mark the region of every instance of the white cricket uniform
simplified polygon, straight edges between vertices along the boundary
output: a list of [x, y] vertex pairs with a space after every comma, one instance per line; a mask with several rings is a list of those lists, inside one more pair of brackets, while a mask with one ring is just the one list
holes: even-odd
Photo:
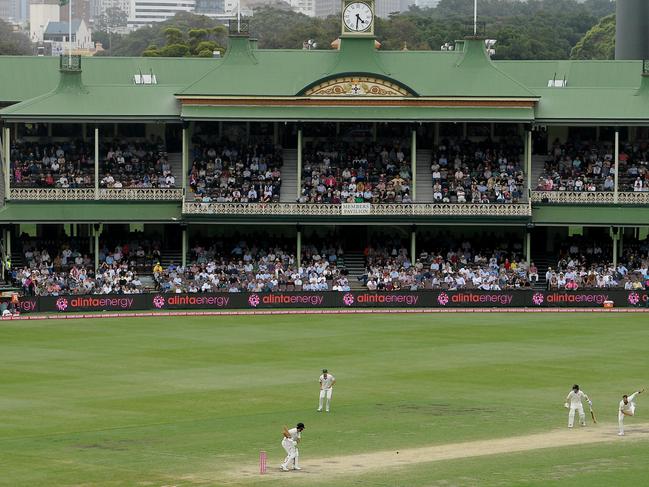
[[619, 430], [620, 434], [624, 435], [624, 421], [625, 415], [622, 411], [626, 412], [633, 416], [635, 413], [635, 399], [639, 392], [635, 392], [627, 397], [627, 403], [626, 405], [622, 399], [619, 404], [618, 414]]
[[332, 396], [334, 381], [335, 383], [335, 377], [328, 373], [326, 377], [323, 373], [319, 378], [319, 382], [321, 386], [319, 397], [319, 402], [318, 411], [321, 411], [323, 407], [323, 401], [326, 397], [326, 411], [329, 412], [330, 410], [330, 404]]
[[287, 454], [286, 458], [282, 464], [282, 468], [290, 468], [291, 464], [295, 468], [299, 468], [298, 462], [299, 456], [299, 452], [297, 447], [298, 441], [301, 437], [301, 433], [296, 428], [292, 428], [288, 430], [290, 438], [284, 437], [281, 444]]
[[582, 400], [584, 399], [589, 401], [588, 397], [584, 392], [580, 390], [575, 393], [573, 389], [567, 396], [566, 400], [569, 404], [569, 409], [568, 427], [572, 428], [574, 424], [575, 411], [577, 411], [579, 415], [579, 420], [581, 425], [585, 427], [585, 414], [583, 409]]

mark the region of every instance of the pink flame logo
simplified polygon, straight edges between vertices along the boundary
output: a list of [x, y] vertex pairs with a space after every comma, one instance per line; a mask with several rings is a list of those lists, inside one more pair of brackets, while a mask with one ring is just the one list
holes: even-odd
[[353, 295], [350, 293], [346, 293], [343, 297], [343, 301], [346, 306], [350, 306], [354, 304], [355, 300]]
[[253, 307], [257, 307], [260, 303], [260, 299], [258, 295], [256, 294], [251, 294], [248, 299], [248, 303]]
[[64, 311], [67, 309], [68, 305], [68, 301], [66, 298], [62, 297], [61, 297], [57, 299], [56, 304], [58, 310], [60, 311]]
[[640, 302], [640, 297], [638, 293], [634, 292], [631, 292], [628, 297], [628, 301], [630, 304], [635, 306], [636, 305]]
[[163, 296], [157, 295], [156, 295], [153, 300], [153, 303], [155, 307], [159, 309], [164, 307], [166, 302], [165, 298]]
[[543, 294], [539, 292], [538, 292], [534, 294], [532, 299], [534, 304], [538, 306], [542, 305], [545, 299]]
[[444, 292], [443, 292], [439, 294], [437, 298], [438, 303], [442, 306], [446, 306], [448, 304], [449, 300], [449, 296]]

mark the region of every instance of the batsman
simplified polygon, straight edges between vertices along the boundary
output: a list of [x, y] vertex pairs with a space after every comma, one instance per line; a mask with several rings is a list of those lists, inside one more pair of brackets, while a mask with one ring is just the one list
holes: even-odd
[[580, 426], [586, 426], [585, 414], [583, 409], [582, 400], [586, 400], [592, 409], [592, 402], [584, 392], [580, 390], [579, 385], [575, 384], [566, 398], [565, 406], [569, 408], [568, 425], [569, 428], [573, 428], [574, 423], [575, 411], [577, 411], [579, 415]]

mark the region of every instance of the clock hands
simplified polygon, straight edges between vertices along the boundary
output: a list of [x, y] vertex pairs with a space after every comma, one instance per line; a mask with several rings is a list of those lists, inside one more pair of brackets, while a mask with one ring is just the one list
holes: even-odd
[[365, 21], [361, 19], [360, 15], [357, 12], [356, 17], [356, 30], [358, 30], [358, 27], [359, 21], [363, 24], [367, 23]]

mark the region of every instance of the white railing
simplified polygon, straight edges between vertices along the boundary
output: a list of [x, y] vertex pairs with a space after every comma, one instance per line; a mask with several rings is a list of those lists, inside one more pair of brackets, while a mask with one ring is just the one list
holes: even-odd
[[[71, 188], [67, 189], [57, 188], [10, 188], [10, 197], [12, 200], [51, 201], [62, 201], [95, 200], [95, 188]], [[182, 200], [183, 193], [181, 189], [158, 189], [146, 188], [136, 189], [124, 188], [122, 189], [100, 189], [98, 195], [97, 199], [102, 200], [143, 201], [159, 201]]]
[[337, 204], [268, 203], [204, 203], [186, 202], [183, 207], [184, 214], [229, 215], [287, 215], [310, 216], [337, 216], [341, 215], [372, 216], [531, 216], [529, 204], [437, 204], [430, 203], [412, 204], [377, 204], [369, 205], [369, 209], [353, 213], [347, 209], [343, 211], [343, 205]]
[[49, 200], [62, 201], [85, 200], [91, 200], [95, 198], [95, 192], [94, 188], [77, 188], [73, 189], [53, 188], [10, 188], [10, 200]]
[[182, 200], [183, 196], [183, 189], [164, 189], [142, 188], [124, 188], [120, 189], [99, 189], [99, 200], [150, 200], [152, 201], [161, 200], [167, 201], [172, 200]]
[[[614, 193], [610, 191], [606, 192], [595, 192], [553, 191], [532, 191], [532, 202], [537, 203], [581, 204], [614, 204]], [[649, 204], [649, 192], [618, 192], [618, 204]]]

